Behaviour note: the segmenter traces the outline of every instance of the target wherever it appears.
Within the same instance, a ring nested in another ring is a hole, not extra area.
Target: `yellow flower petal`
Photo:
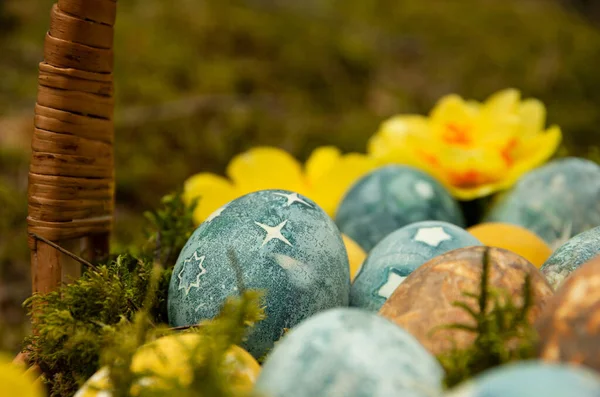
[[[0,358],[0,379],[2,386],[0,393],[0,396],[41,397],[44,395],[41,383],[32,376],[30,372],[25,371],[20,365],[14,364],[9,356],[2,354]]]
[[[433,125],[433,128],[438,128],[444,126],[448,123],[461,124],[470,124],[477,115],[477,110],[465,102],[460,96],[452,94],[444,97],[440,100],[432,111],[430,116],[430,120]]]
[[[370,156],[380,160],[390,156],[394,157],[393,153],[398,150],[403,151],[405,147],[405,140],[410,136],[427,136],[429,129],[428,122],[425,117],[418,115],[404,115],[393,117],[383,122],[376,134],[371,137],[368,143],[368,152]]]
[[[553,126],[545,132],[538,134],[533,138],[524,141],[516,153],[517,160],[514,166],[510,170],[506,178],[514,183],[520,176],[547,161],[556,151],[562,139],[561,129],[557,126]]]
[[[341,200],[349,188],[360,178],[378,166],[376,161],[364,155],[355,153],[351,153],[341,157],[333,166],[316,180],[312,182],[312,188],[309,197],[319,204],[324,211],[333,217]]]
[[[257,147],[235,157],[230,163],[227,169],[227,173],[241,194],[245,194],[259,190],[270,189],[280,189],[289,190],[300,193],[304,193],[306,189],[301,166],[295,158],[285,151],[274,147]]]
[[[534,136],[544,129],[546,118],[546,109],[541,101],[534,99],[527,99],[522,102],[519,108],[519,113],[522,125],[521,135],[524,137]]]
[[[498,92],[490,96],[486,101],[484,105],[481,109],[484,117],[494,117],[507,115],[518,111],[521,94],[518,90],[510,88]]]
[[[188,178],[184,184],[184,189],[183,198],[187,205],[191,204],[192,200],[198,198],[198,203],[194,213],[194,220],[196,224],[202,223],[209,215],[222,206],[232,200],[240,196],[236,188],[232,185],[230,181],[220,176],[210,173],[201,173]]]
[[[346,235],[342,234],[343,241],[346,249],[349,261],[350,273],[350,279],[353,281],[367,256],[364,250],[352,239]]]
[[[333,146],[328,146],[322,147],[316,149],[312,152],[305,165],[306,178],[308,179],[309,184],[312,184],[330,170],[341,157],[341,151],[337,148]]]

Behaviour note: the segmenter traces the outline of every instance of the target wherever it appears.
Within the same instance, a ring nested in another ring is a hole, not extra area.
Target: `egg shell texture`
[[[348,259],[340,232],[329,216],[310,199],[292,192],[280,190],[266,190],[248,194],[232,201],[212,214],[195,231],[181,252],[173,272],[169,288],[168,307],[169,321],[172,326],[190,325],[217,315],[226,298],[239,294],[236,278],[236,272],[229,254],[230,249],[237,259],[245,288],[266,291],[266,319],[254,327],[243,347],[256,357],[264,355],[281,336],[286,328],[291,328],[302,320],[318,312],[329,308],[348,305],[350,281]]]
[[[544,239],[554,250],[570,238],[584,231],[600,225],[600,166],[588,160],[577,158],[566,158],[553,161],[528,173],[519,180],[515,187],[494,205],[486,217],[486,221],[513,223],[524,227],[532,231]]]
[[[445,397],[595,397],[600,396],[600,377],[591,371],[564,365],[550,365],[535,360],[520,363],[504,365],[487,371],[447,393]]]
[[[366,175],[353,185],[346,194],[338,208],[335,220],[341,231],[357,242],[367,253],[380,241],[390,233],[404,226],[418,221],[433,220],[444,221],[464,227],[464,219],[458,204],[444,187],[436,180],[424,172],[411,167],[394,165],[379,168]]]
[[[600,372],[600,257],[597,257],[579,268],[565,281],[550,300],[536,324],[540,339],[540,355],[544,360],[566,362],[585,365]]]
[[[405,329],[413,335],[431,352],[435,355],[447,352],[456,344],[456,348],[466,348],[475,340],[472,333],[460,330],[440,330],[433,332],[434,328],[447,324],[458,323],[474,326],[474,321],[464,310],[453,305],[457,301],[464,302],[477,312],[477,300],[463,296],[463,292],[479,294],[484,251],[487,247],[469,247],[455,250],[436,257],[421,266],[408,276],[381,308],[379,313]],[[547,299],[552,295],[552,289],[539,271],[525,259],[509,251],[498,248],[489,248],[490,258],[489,286],[506,290],[517,305],[524,303],[521,294],[526,274],[530,274],[534,296],[534,307],[530,310],[529,319],[533,324],[543,308]]]
[[[350,305],[376,311],[380,308],[407,276],[424,263],[441,254],[459,248],[482,245],[478,240],[462,228],[446,222],[436,221],[425,221],[411,224],[397,230],[386,237],[372,249],[352,285],[350,295]]]
[[[600,227],[583,232],[572,238],[556,250],[541,268],[542,273],[556,290],[570,274],[583,264],[600,254]]]
[[[408,333],[376,314],[355,308],[331,309],[303,322],[278,342],[266,361],[256,384],[256,390],[270,397],[388,397],[392,396],[413,397],[432,397],[441,395],[443,370],[437,361]]]

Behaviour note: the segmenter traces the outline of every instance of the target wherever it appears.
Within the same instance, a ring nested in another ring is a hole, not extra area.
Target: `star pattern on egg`
[[[274,193],[274,195],[286,198],[288,200],[287,201],[284,205],[284,207],[288,207],[292,205],[293,203],[297,202],[307,206],[311,208],[313,208],[313,206],[299,197],[298,193],[292,193],[288,194],[282,193]]]
[[[452,236],[448,234],[444,231],[443,227],[428,227],[426,228],[420,228],[417,232],[414,238],[415,242],[416,241],[422,242],[432,247],[437,247],[442,241],[452,240]]]
[[[263,247],[272,240],[279,240],[290,246],[293,246],[286,237],[281,234],[282,230],[288,222],[288,220],[285,220],[276,226],[271,226],[258,222],[254,222],[257,226],[261,227],[267,233],[261,245]]]
[[[379,296],[388,299],[396,289],[406,278],[398,274],[392,269],[388,273],[388,277],[385,283],[379,288],[377,292]]]
[[[203,263],[206,257],[205,255],[199,256],[197,250],[190,259],[189,258],[184,261],[184,265],[182,269],[178,274],[178,278],[180,281],[178,289],[181,290],[185,290],[185,294],[187,296],[192,288],[199,288],[200,284],[200,277],[208,271],[203,267]],[[195,268],[196,264],[200,270],[196,276],[196,281],[191,283],[186,286],[183,277],[183,273],[189,268]]]

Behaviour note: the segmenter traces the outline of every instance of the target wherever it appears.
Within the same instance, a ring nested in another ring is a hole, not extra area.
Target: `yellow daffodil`
[[[545,131],[546,111],[544,105],[536,99],[521,100],[520,92],[511,88],[495,93],[483,103],[467,101],[456,95],[444,96],[437,104],[428,117],[417,115],[399,115],[385,121],[369,142],[368,153],[381,164],[398,163],[412,165],[430,173],[446,185],[455,197],[461,200],[472,200],[510,187],[526,172],[542,164],[553,155],[561,141],[561,129],[554,125]]]
[[[280,189],[294,191],[312,199],[324,209],[330,216],[334,216],[337,207],[347,189],[359,178],[377,166],[376,161],[364,155],[353,153],[342,155],[337,148],[328,146],[316,149],[311,155],[304,167],[292,156],[283,150],[272,147],[256,147],[235,157],[229,164],[226,170],[227,178],[210,173],[200,173],[192,176],[184,183],[184,199],[189,203],[194,199],[200,199],[194,215],[195,222],[199,224],[221,206],[234,199],[250,192],[267,189]]]
[[[23,365],[13,362],[9,356],[5,354],[0,354],[0,380],[3,384],[0,388],[0,397],[11,397],[15,396],[28,397],[41,397],[45,395],[41,381],[37,377],[35,373],[30,370],[26,370]]]

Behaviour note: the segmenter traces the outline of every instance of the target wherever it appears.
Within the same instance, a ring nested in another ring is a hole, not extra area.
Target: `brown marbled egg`
[[[536,324],[537,329],[540,336],[540,357],[545,360],[565,362],[586,365],[600,372],[600,257],[599,255],[573,272],[548,302]]]
[[[412,334],[431,352],[436,355],[448,351],[454,347],[465,348],[474,341],[474,334],[461,330],[439,330],[432,332],[435,328],[446,324],[457,323],[475,325],[473,320],[463,309],[452,306],[455,301],[464,301],[477,312],[477,300],[463,296],[463,291],[479,294],[483,255],[486,247],[469,247],[452,251],[434,258],[421,266],[407,277],[384,304],[379,313],[402,327]],[[546,301],[553,293],[551,287],[535,266],[517,254],[498,248],[489,248],[491,261],[489,283],[492,288],[500,288],[506,290],[518,305],[522,304],[521,293],[526,274],[531,275],[535,306],[531,309],[529,321],[533,322],[539,315]]]

